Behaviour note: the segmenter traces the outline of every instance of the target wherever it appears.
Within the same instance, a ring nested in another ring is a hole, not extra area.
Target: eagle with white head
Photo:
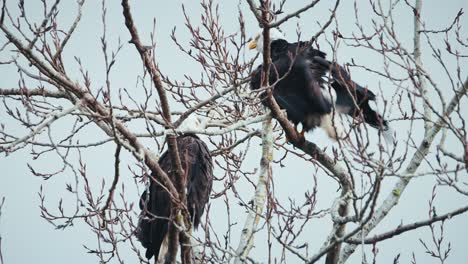
[[[311,43],[302,41],[291,43],[287,42],[283,34],[278,29],[270,28],[270,53],[272,62],[268,78],[270,84],[274,82],[273,95],[279,106],[286,111],[289,120],[296,125],[301,124],[303,129],[300,134],[318,127],[322,127],[331,139],[336,139],[345,135],[342,123],[336,118],[335,113],[347,114],[356,119],[361,120],[373,127],[383,132],[386,140],[392,139],[392,131],[387,121],[378,113],[370,107],[369,103],[377,98],[374,93],[365,87],[361,86],[352,80],[348,71],[337,63],[328,61],[325,53],[312,47]],[[251,84],[251,89],[256,90],[261,88],[262,72],[261,65],[252,73]],[[259,32],[249,44],[249,49],[254,49],[263,53],[263,32]],[[266,100],[262,100],[262,104],[266,104]]]

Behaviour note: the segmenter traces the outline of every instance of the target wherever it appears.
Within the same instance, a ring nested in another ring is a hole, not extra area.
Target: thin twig
[[[364,243],[365,244],[374,244],[381,241],[389,239],[397,235],[410,231],[414,230],[421,227],[427,226],[440,221],[444,221],[450,219],[455,216],[462,214],[468,211],[468,206],[465,206],[451,212],[441,215],[436,216],[430,219],[409,224],[405,225],[401,225],[389,231],[367,238],[362,241],[361,239],[350,239],[346,240],[347,243],[358,244]]]

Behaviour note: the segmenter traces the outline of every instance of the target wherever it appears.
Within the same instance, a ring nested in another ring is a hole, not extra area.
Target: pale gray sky
[[[64,193],[65,184],[73,181],[74,176],[69,172],[47,181],[33,177],[26,164],[30,163],[47,171],[53,171],[59,168],[60,161],[52,154],[48,160],[33,161],[30,153],[32,148],[27,148],[0,159],[0,166],[3,170],[0,187],[0,197],[5,195],[6,199],[0,222],[4,263],[96,263],[98,259],[83,248],[83,244],[96,246],[96,238],[81,221],[77,220],[74,227],[63,230],[57,230],[39,216],[39,189],[42,184],[49,204],[54,206]],[[162,71],[175,79],[187,74],[199,75],[199,66],[180,53],[169,37],[173,27],[177,27],[177,36],[186,45],[190,34],[185,30],[181,4],[184,3],[193,23],[199,24],[201,8],[197,1],[132,1],[131,6],[142,39],[149,41],[153,18],[157,20],[157,59]],[[83,17],[65,53],[66,67],[71,76],[80,79],[80,74],[72,56],[80,57],[84,66],[88,71],[95,87],[104,85],[104,64],[99,41],[102,31],[100,1],[87,1],[83,13]],[[127,43],[129,35],[124,25],[121,5],[116,1],[107,1],[108,15],[108,29],[107,36],[110,48],[116,48],[119,37],[124,46],[112,75],[112,82],[116,89],[124,87],[135,90],[137,74],[141,73],[141,62],[133,45]],[[411,183],[400,203],[375,231],[385,231],[395,227],[404,219],[404,223],[427,218],[428,199],[431,195],[434,178],[424,177]],[[313,187],[312,175],[315,171],[312,166],[298,159],[290,158],[284,168],[274,167],[275,192],[279,200],[295,199],[299,205],[304,201],[304,193]],[[378,244],[378,263],[388,263],[401,252],[400,263],[409,263],[414,250],[419,263],[436,263],[424,253],[424,249],[418,240],[429,238],[428,229],[424,228]],[[113,174],[113,161],[114,145],[108,144],[96,149],[87,149],[82,153],[90,180],[98,186],[102,178],[110,180]],[[442,1],[432,0],[423,2],[423,16],[429,28],[439,29],[449,24],[459,9],[468,7],[468,2],[462,0]],[[292,19],[281,27],[291,41],[296,39],[296,26],[301,27],[303,39],[312,36],[319,27],[316,22],[326,21],[333,1],[324,1],[298,19]],[[453,218],[446,226],[446,236],[452,243],[452,254],[447,263],[462,263],[468,259],[468,230],[466,226],[468,215]],[[221,1],[220,12],[222,24],[227,32],[236,32],[238,25],[238,6],[243,11],[248,31],[255,35],[259,28],[245,2]],[[377,55],[362,48],[347,47],[343,42],[338,51],[338,61],[344,63],[352,59],[371,68],[382,68],[382,61]],[[307,235],[302,238],[313,249],[318,249],[332,228],[327,217],[315,221],[307,226]],[[412,51],[413,12],[401,8],[396,11],[396,22],[402,44]],[[367,84],[374,92],[390,96],[395,89],[385,80],[358,69],[353,69],[353,77],[358,83]],[[318,175],[319,201],[317,208],[328,208],[337,194],[337,184],[327,176]],[[439,188],[437,202],[438,212],[443,213],[468,203],[467,197],[452,194],[445,188]],[[134,158],[125,152],[122,157],[122,180],[126,185],[126,199],[137,201],[139,195],[126,166],[135,166]],[[340,31],[347,33],[355,31],[353,1],[343,1],[338,12]],[[221,235],[226,229],[224,202],[220,199],[212,201],[210,216],[214,227]],[[13,67],[0,65],[1,78],[0,88],[16,87],[19,74]],[[251,254],[257,260],[267,262],[266,250],[267,246],[265,233],[260,233],[256,238],[256,245]],[[74,1],[65,1],[60,6],[59,21],[69,25],[76,11]],[[423,59],[435,80],[443,87],[446,80],[439,66],[433,65],[429,53],[425,53]],[[259,165],[259,154],[258,141],[254,141],[245,168],[252,170]],[[309,140],[316,142],[323,147],[333,144],[324,135],[323,131],[315,131],[307,136]],[[254,191],[245,179],[241,179],[236,187],[245,200],[249,200]],[[235,231],[240,231],[246,216],[242,208],[233,204],[231,215],[238,216]],[[4,122],[5,108],[0,104],[0,122],[21,134],[25,132],[10,119]],[[97,129],[88,129],[87,143],[106,137]],[[361,22],[371,22],[371,11],[366,3],[360,11]],[[70,123],[65,119],[56,124],[55,133],[67,133]],[[24,1],[30,15],[37,15],[38,1]],[[410,127],[407,123],[399,122],[396,127],[397,133],[404,136]],[[287,1],[286,10],[294,10],[308,1]],[[395,179],[388,179],[383,184],[382,193],[388,193]],[[361,254],[358,249],[348,263],[361,263]],[[133,252],[124,249],[124,258],[130,263],[135,260]],[[331,56],[331,48],[321,39],[321,48]],[[237,246],[238,232],[233,232],[232,246]],[[72,202],[73,196],[64,196],[64,201]],[[16,11],[14,1],[8,1],[11,8]],[[214,187],[218,191],[223,183],[217,182]],[[450,61],[449,68],[454,71],[456,65]],[[463,17],[461,25],[468,25],[468,20]],[[246,51],[247,58],[254,55],[252,51]],[[4,43],[5,37],[0,34],[0,43]],[[468,31],[464,29],[462,37],[466,38]],[[462,76],[468,73],[462,66]],[[422,136],[422,130],[414,132]],[[460,146],[450,146],[456,149]]]

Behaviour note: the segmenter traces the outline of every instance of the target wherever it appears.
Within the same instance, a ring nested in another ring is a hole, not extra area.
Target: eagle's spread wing
[[[332,80],[331,85],[336,93],[336,104],[342,112],[346,113],[354,117],[358,117],[362,113],[365,122],[374,127],[378,128],[382,127],[384,130],[388,129],[388,125],[384,118],[369,106],[369,102],[377,99],[374,93],[366,88],[363,87],[352,80],[348,72],[341,66],[336,63],[333,63],[320,56],[315,56],[312,60],[317,66],[331,71]]]

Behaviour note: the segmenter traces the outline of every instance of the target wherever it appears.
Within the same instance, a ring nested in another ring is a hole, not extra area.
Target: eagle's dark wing
[[[314,74],[309,67],[306,57],[301,53],[297,54],[291,52],[291,47],[284,48],[285,40],[277,40],[272,43],[272,59],[275,58],[270,65],[269,78],[269,83],[274,85],[273,94],[280,107],[286,110],[288,117],[293,123],[297,124],[304,121],[307,116],[312,115],[317,115],[329,113],[331,109],[331,105],[323,97],[319,83]],[[260,88],[262,76],[261,65],[252,73],[251,88],[255,90]],[[283,45],[277,45],[278,42]]]
[[[186,136],[181,139],[180,145],[185,145],[186,152],[185,155],[190,158],[185,161],[188,166],[186,170],[184,166],[185,171],[188,176],[187,183],[187,204],[192,220],[194,227],[198,228],[202,216],[204,212],[205,205],[208,203],[213,181],[213,166],[212,159],[208,147],[202,140],[195,136]],[[185,158],[180,158],[183,163]]]
[[[305,56],[309,58],[318,57],[324,58],[326,57],[326,53],[319,50],[313,48],[310,42],[302,41],[298,41],[300,42],[291,43],[289,46],[290,52],[298,53],[302,53]]]
[[[152,180],[151,181],[149,191],[149,196],[145,190],[140,199],[140,208],[142,211],[143,218],[140,218],[137,231],[137,236],[143,246],[147,249],[145,256],[149,259],[153,256],[158,257],[160,249],[167,232],[169,223],[168,219],[170,216],[170,197],[168,192],[158,183]],[[159,158],[159,165],[171,178],[172,167],[172,163],[167,151]],[[152,178],[156,175],[152,174]]]
[[[208,148],[204,142],[194,135],[186,135],[177,137],[177,142],[181,163],[185,172],[187,188],[187,203],[189,211],[194,223],[195,228],[198,227],[205,206],[209,199],[209,195],[211,191],[213,178],[212,172],[213,168],[212,160]],[[142,209],[144,217],[140,219],[137,235],[143,246],[147,249],[146,256],[149,260],[153,255],[157,258],[163,241],[166,236],[169,224],[171,210],[169,193],[158,183],[151,180],[149,200],[145,191],[140,198],[140,208]],[[176,177],[170,156],[167,151],[159,158],[159,165],[168,175],[172,182]]]
[[[330,112],[330,105],[324,100],[320,86],[318,81],[315,77],[313,71],[311,71],[307,62],[306,58],[300,55],[295,56],[290,54],[282,57],[272,63],[272,70],[277,70],[279,77],[283,79],[278,82],[275,87],[274,92],[278,97],[290,98],[289,97],[296,99],[291,103],[295,104],[307,106],[306,112],[313,113],[322,114]],[[270,77],[273,81],[277,81],[276,75]]]
[[[369,105],[370,100],[375,100],[376,98],[375,94],[371,91],[354,82],[346,70],[341,66],[336,63],[333,63],[320,56],[315,56],[312,60],[317,68],[323,68],[323,70],[330,70],[332,78],[331,85],[336,93],[336,104],[340,109],[341,112],[346,113],[354,117],[360,116],[361,111],[365,122],[374,127],[378,128],[383,127],[385,131],[388,127],[387,123],[383,118],[383,117],[373,110]]]
[[[325,59],[327,54],[317,49],[315,49],[311,46],[310,42],[302,41],[298,41],[300,42],[290,43],[288,47],[288,51],[292,54],[297,54],[301,56],[306,59],[307,63],[315,81],[319,83],[320,87],[322,87],[324,82],[324,78],[328,70],[328,69],[319,64],[313,63],[312,57],[319,57]]]

